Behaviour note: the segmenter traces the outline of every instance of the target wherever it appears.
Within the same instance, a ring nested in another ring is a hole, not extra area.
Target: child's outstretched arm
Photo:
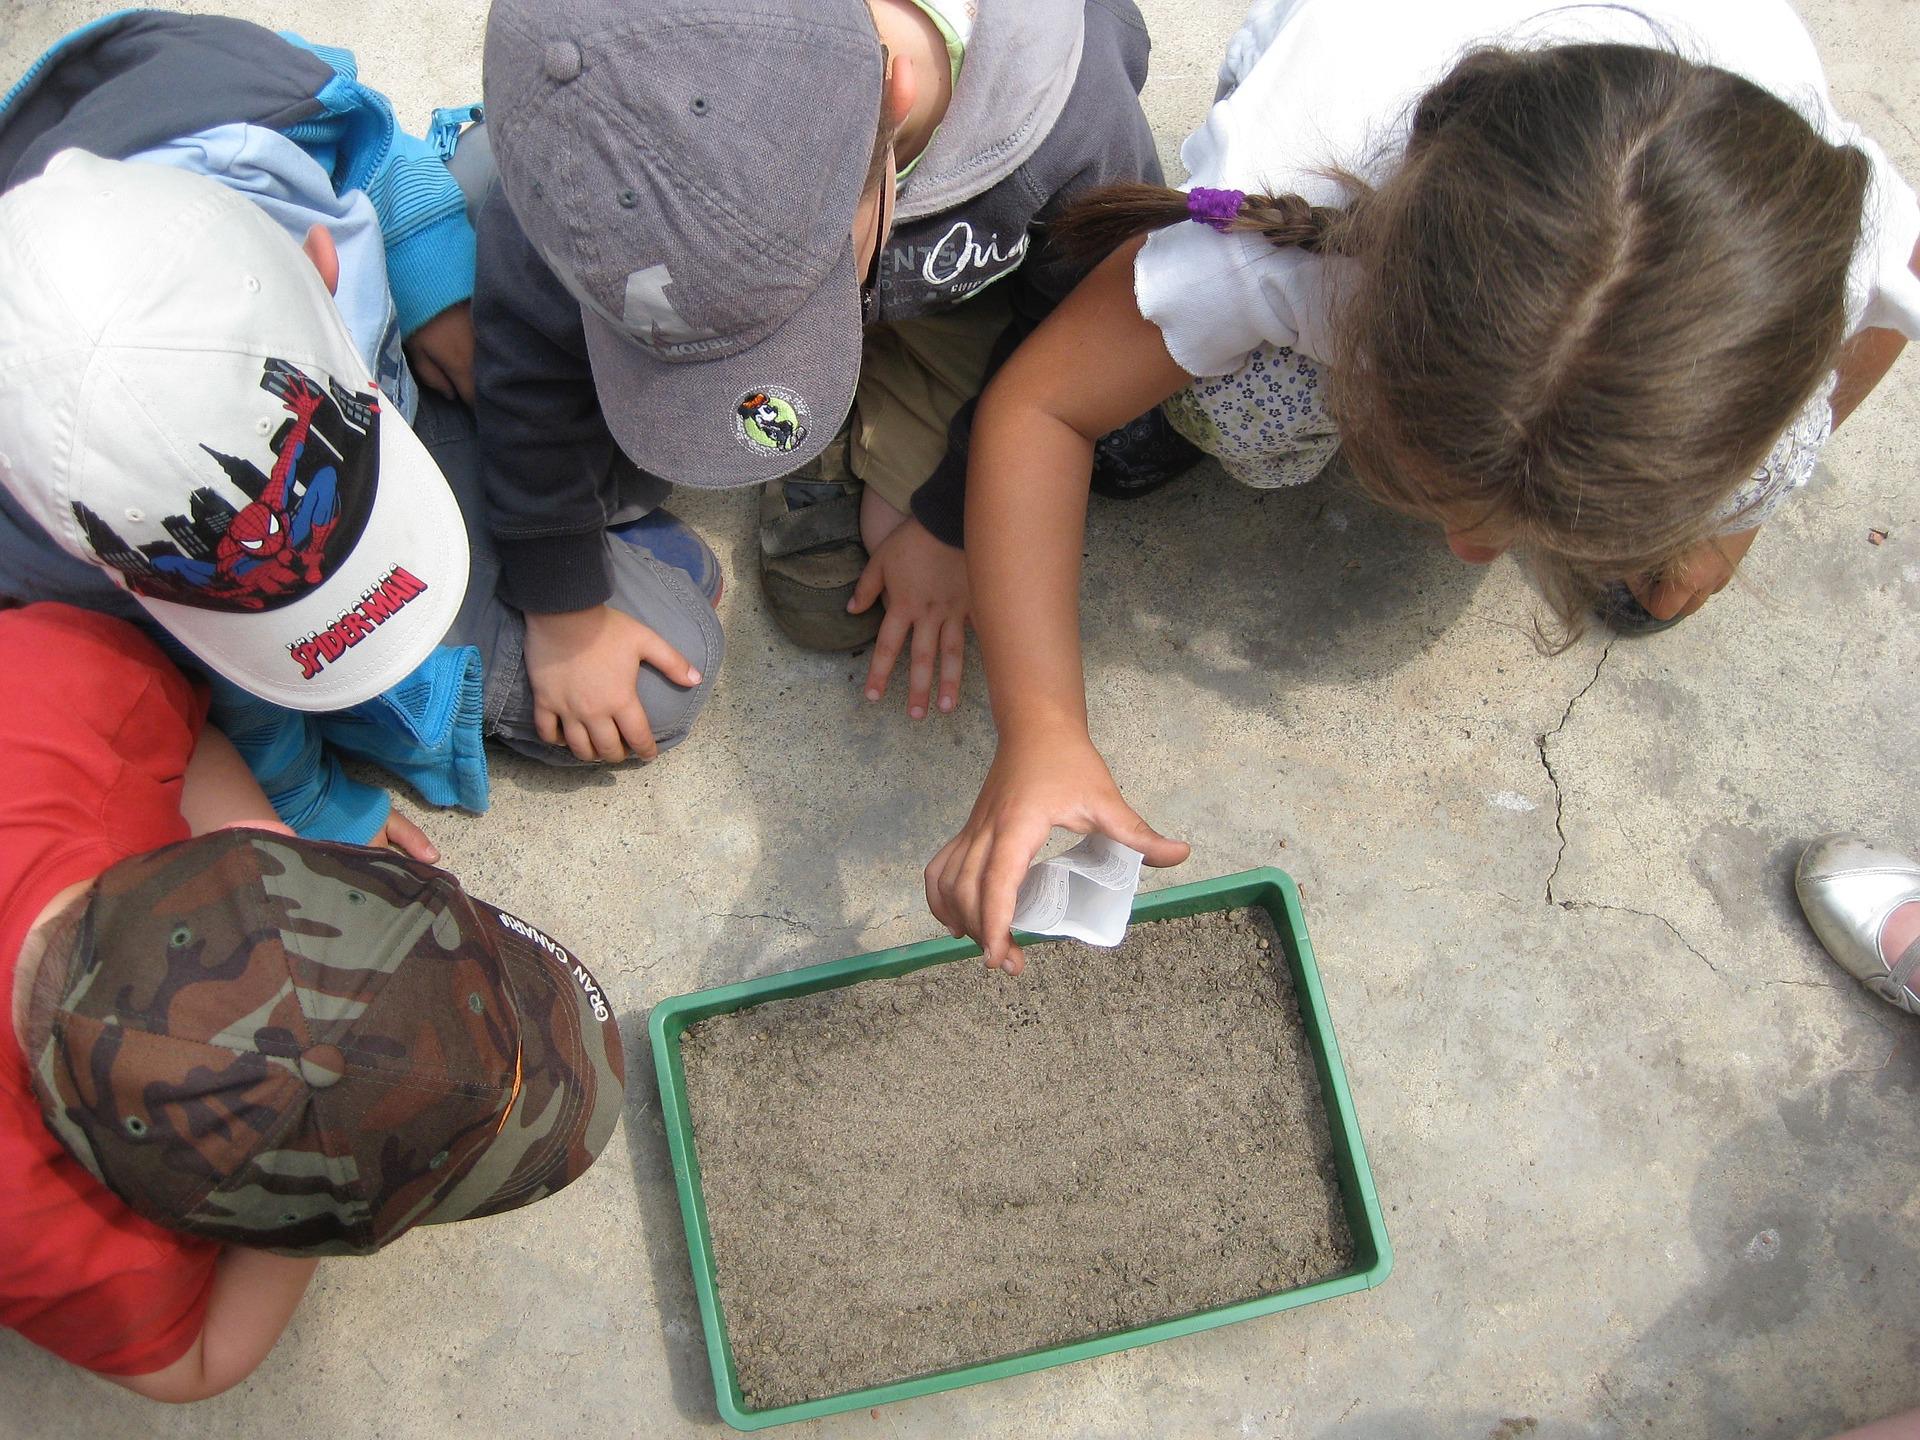
[[[1904,350],[1907,340],[1899,331],[1881,328],[1867,328],[1851,338],[1843,349],[1838,369],[1838,382],[1831,400],[1834,429],[1838,429],[1878,385]],[[1916,249],[1911,268],[1920,277],[1920,249]]]
[[[1084,523],[1095,440],[1185,387],[1192,379],[1168,354],[1158,328],[1140,315],[1133,293],[1134,241],[1097,267],[1003,367],[983,396],[973,434],[966,506],[966,550],[975,614],[999,741],[994,761],[967,824],[926,867],[926,894],[931,911],[949,930],[978,940],[990,965],[1017,974],[1024,960],[1010,933],[1015,894],[1025,871],[1055,825],[1084,833],[1099,831],[1142,852],[1150,865],[1175,865],[1187,858],[1188,845],[1160,836],[1126,804],[1089,737],[1079,637],[1078,595]]]
[[[231,826],[278,829],[294,834],[280,819],[248,766],[225,735],[212,723],[203,726],[186,768],[181,795],[181,811],[191,833],[198,835]],[[419,827],[396,809],[390,809],[384,825],[366,844],[393,848],[426,863],[438,863],[440,853]]]

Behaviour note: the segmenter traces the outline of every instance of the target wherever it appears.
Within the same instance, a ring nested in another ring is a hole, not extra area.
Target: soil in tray
[[[1112,952],[1063,941],[1033,947],[1017,980],[963,961],[712,1017],[687,1030],[681,1044],[723,1312],[747,1406],[770,1408],[1120,1330],[1311,1283],[1351,1268],[1353,1245],[1340,1203],[1328,1124],[1290,973],[1264,911],[1250,909],[1141,924]]]

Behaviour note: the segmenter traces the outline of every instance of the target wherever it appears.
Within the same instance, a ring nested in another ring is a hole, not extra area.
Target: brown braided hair
[[[1075,203],[1049,226],[1049,240],[1067,255],[1082,262],[1096,261],[1135,236],[1191,219],[1186,193],[1165,187],[1131,182],[1100,187]],[[1346,210],[1314,205],[1296,194],[1248,194],[1227,229],[1260,234],[1277,246],[1296,246],[1312,253],[1341,254],[1341,238],[1349,217]]]
[[[1407,146],[1374,187],[1340,171],[1347,208],[1314,207],[1297,195],[1249,196],[1229,228],[1342,258],[1353,268],[1334,315],[1327,398],[1359,487],[1391,507],[1459,529],[1491,526],[1526,551],[1557,621],[1553,639],[1570,644],[1606,583],[1668,572],[1681,554],[1721,529],[1720,513],[1832,371],[1844,338],[1847,275],[1858,240],[1870,166],[1859,149],[1827,143],[1796,110],[1746,79],[1648,46],[1574,45],[1527,51],[1475,50],[1417,102]],[[1182,192],[1127,185],[1089,195],[1055,225],[1065,244],[1086,253],[1189,218]]]

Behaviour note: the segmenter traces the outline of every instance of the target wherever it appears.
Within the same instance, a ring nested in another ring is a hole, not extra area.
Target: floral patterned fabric
[[[1323,366],[1289,348],[1262,345],[1251,352],[1238,370],[1222,376],[1196,378],[1189,387],[1163,402],[1163,413],[1179,434],[1219,461],[1231,477],[1254,488],[1278,488],[1306,483],[1319,475],[1337,454],[1341,441],[1327,408]],[[1830,403],[1836,377],[1830,376],[1779,440],[1765,463],[1731,496],[1721,512],[1726,534],[1751,529],[1770,519],[1788,496],[1809,482],[1832,427]]]

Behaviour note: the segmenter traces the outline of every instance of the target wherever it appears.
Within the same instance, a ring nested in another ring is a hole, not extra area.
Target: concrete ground
[[[1382,1290],[1159,1346],[802,1428],[815,1436],[1342,1437],[1812,1437],[1920,1402],[1920,1026],[1863,997],[1816,947],[1791,898],[1791,864],[1814,833],[1849,827],[1920,849],[1912,766],[1920,590],[1920,468],[1911,449],[1920,364],[1910,357],[1828,451],[1828,469],[1753,552],[1744,583],[1674,632],[1639,642],[1598,636],[1544,659],[1523,634],[1532,596],[1515,565],[1468,570],[1420,532],[1327,487],[1254,495],[1206,470],[1144,503],[1097,506],[1089,544],[1087,636],[1095,732],[1134,803],[1196,852],[1166,883],[1280,863],[1300,880],[1398,1259]],[[759,608],[750,496],[703,494],[683,503],[728,564],[729,655],[716,700],[690,743],[657,767],[583,776],[498,757],[491,815],[423,817],[473,890],[546,925],[589,958],[627,1019],[632,1087],[624,1134],[591,1173],[557,1201],[490,1222],[414,1234],[378,1259],[327,1262],[287,1336],[248,1385],[193,1411],[164,1411],[79,1376],[11,1335],[0,1336],[0,1436],[661,1436],[719,1432],[643,1028],[647,1007],[666,995],[927,937],[919,867],[963,819],[992,748],[977,670],[957,714],[919,724],[859,699],[855,661],[803,656],[781,640]],[[476,93],[483,8],[472,1],[233,3],[233,9],[353,48],[409,121]],[[1806,0],[1839,103],[1920,179],[1920,6],[1909,0]],[[1142,0],[1158,42],[1148,101],[1168,154],[1202,114],[1238,0]],[[110,0],[0,0],[0,81]]]

